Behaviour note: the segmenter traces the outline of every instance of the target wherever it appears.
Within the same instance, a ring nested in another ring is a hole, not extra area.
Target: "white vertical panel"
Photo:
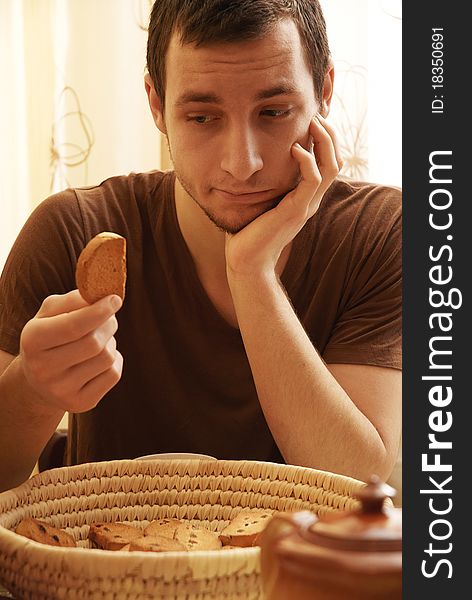
[[[374,181],[401,186],[402,177],[402,147],[401,127],[402,111],[402,74],[401,63],[402,59],[401,0],[369,0],[369,14],[368,33],[369,47],[368,58],[369,86],[368,90],[369,106],[369,174]]]
[[[334,94],[331,108],[330,119],[336,128],[341,152],[344,162],[343,174],[356,179],[369,179],[368,150],[368,99],[367,95],[368,83],[368,48],[366,31],[368,20],[368,0],[325,0],[322,4],[327,25],[328,37],[335,68],[335,77]]]
[[[333,101],[330,119],[338,131],[345,161],[344,172],[350,176],[386,184],[401,185],[401,0],[320,0],[326,19],[330,45],[335,65],[335,97]]]

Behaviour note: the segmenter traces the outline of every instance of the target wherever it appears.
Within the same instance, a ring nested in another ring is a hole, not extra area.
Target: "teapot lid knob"
[[[395,489],[385,483],[383,483],[377,475],[372,475],[369,480],[368,484],[353,495],[361,502],[361,507],[360,512],[364,514],[380,514],[384,512],[384,506],[386,498],[394,498],[396,494]]]
[[[401,509],[392,508],[388,499],[394,497],[395,490],[374,475],[367,485],[360,488],[355,495],[360,502],[360,506],[356,510],[327,513],[306,527],[301,527],[299,531],[306,540],[330,551],[340,551],[388,553],[401,553],[402,539]]]

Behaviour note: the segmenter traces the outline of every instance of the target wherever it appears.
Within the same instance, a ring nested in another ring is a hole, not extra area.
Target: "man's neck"
[[[225,251],[225,234],[216,227],[200,207],[187,193],[176,177],[175,182],[175,200],[177,217],[181,232],[195,263],[200,278],[204,284],[210,281],[212,285],[227,287]],[[282,252],[277,265],[276,272],[280,276],[288,260],[292,245],[292,241]]]
[[[175,200],[177,217],[181,232],[195,263],[198,272],[201,278],[210,278],[214,281],[226,282],[225,241],[225,234],[216,227],[198,205],[187,193],[176,177],[175,182]]]

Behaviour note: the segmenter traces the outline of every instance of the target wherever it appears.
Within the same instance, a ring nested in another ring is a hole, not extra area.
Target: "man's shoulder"
[[[111,230],[127,235],[130,229],[139,228],[144,221],[153,221],[156,217],[155,213],[172,192],[172,171],[154,171],[113,176],[96,185],[69,188],[51,195],[38,205],[32,216],[34,221],[62,223],[64,229],[70,231],[76,229],[83,231],[84,242],[100,231]]]
[[[350,265],[367,254],[388,246],[395,250],[401,247],[402,210],[401,188],[362,181],[356,181],[340,177],[335,180],[325,194],[317,212],[300,234],[301,245],[311,248],[312,252],[317,254],[319,261],[321,255],[329,257],[334,254],[355,257]]]
[[[399,187],[339,177],[333,183],[325,194],[321,207],[326,213],[334,213],[338,217],[342,219],[364,218],[371,219],[377,216],[395,218],[401,216],[402,200],[401,191]]]
[[[343,177],[340,177],[335,180],[326,193],[324,201],[329,209],[337,206],[346,207],[350,205],[358,210],[362,208],[374,210],[381,205],[388,205],[396,209],[401,209],[401,188],[391,185],[387,185],[365,181],[360,181]]]
[[[132,172],[126,175],[117,175],[107,178],[97,185],[78,187],[74,188],[73,191],[81,201],[96,201],[100,200],[111,203],[114,201],[121,202],[128,201],[131,199],[139,201],[145,199],[150,195],[154,196],[158,195],[163,185],[173,173],[169,171],[154,170],[146,172]]]
[[[171,178],[173,172],[154,170],[140,173],[133,172],[126,175],[116,175],[105,179],[97,184],[87,186],[71,187],[54,193],[41,202],[37,207],[48,208],[53,207],[59,210],[63,207],[70,209],[71,205],[93,204],[98,210],[101,203],[108,206],[115,203],[124,204],[132,200],[138,202],[146,201],[150,194],[154,197],[158,195],[165,181]]]

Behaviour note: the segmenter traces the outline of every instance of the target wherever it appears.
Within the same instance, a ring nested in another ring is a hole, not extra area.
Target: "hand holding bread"
[[[24,326],[20,340],[20,360],[24,376],[32,391],[37,411],[56,413],[60,411],[83,412],[92,409],[119,380],[122,372],[123,358],[116,348],[115,335],[118,325],[115,314],[121,306],[124,295],[125,276],[124,259],[125,246],[120,236],[110,238],[109,234],[97,244],[95,237],[86,247],[79,258],[77,269],[77,279],[86,291],[75,290],[66,294],[49,296],[43,302],[37,314]],[[94,287],[91,275],[100,279]],[[106,268],[111,270],[110,278],[106,279]],[[81,260],[82,255],[89,256],[90,260]],[[88,301],[95,299],[92,305]],[[117,241],[120,249],[118,254]]]

